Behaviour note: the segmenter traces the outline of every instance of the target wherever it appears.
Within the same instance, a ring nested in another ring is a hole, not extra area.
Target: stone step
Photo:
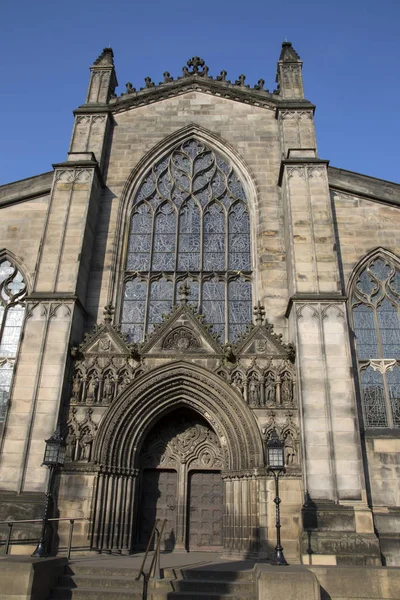
[[[139,573],[139,569],[133,569],[121,567],[115,567],[113,566],[105,567],[97,565],[86,565],[79,563],[73,563],[72,561],[66,569],[65,573],[67,574],[76,575],[113,576],[135,578]]]
[[[254,570],[232,570],[232,571],[221,569],[222,570],[214,569],[182,569],[180,571],[182,580],[209,580],[214,581],[214,580],[238,582],[241,581],[254,581]]]
[[[234,594],[202,592],[200,590],[196,592],[170,592],[168,595],[168,600],[255,600],[256,598],[255,594],[245,594],[247,595]]]
[[[214,594],[232,594],[241,595],[243,599],[254,594],[254,582],[250,581],[239,581],[217,580],[217,579],[210,581],[202,579],[198,580],[190,579],[192,580],[180,580],[171,582],[172,588],[178,592],[199,592],[203,593],[208,592]]]
[[[142,591],[140,590],[129,588],[124,589],[106,588],[80,588],[58,587],[53,590],[50,600],[129,600],[142,600]],[[165,593],[164,593],[163,597],[167,597]]]
[[[132,588],[140,590],[143,588],[143,579],[136,581],[134,577],[124,577],[112,575],[106,575],[102,574],[94,575],[84,575],[78,574],[80,575],[64,575],[58,578],[58,585],[63,588],[67,587],[74,588],[97,588],[101,587],[108,588]]]

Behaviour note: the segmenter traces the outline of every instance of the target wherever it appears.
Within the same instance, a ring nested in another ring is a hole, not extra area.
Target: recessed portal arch
[[[224,546],[227,550],[233,538],[233,523],[238,523],[238,514],[243,532],[240,537],[247,546],[244,551],[255,545],[258,525],[256,511],[248,515],[248,507],[257,505],[258,499],[257,476],[264,463],[261,435],[251,411],[240,396],[215,374],[195,364],[179,361],[161,367],[145,374],[124,392],[112,407],[101,424],[94,452],[95,458],[100,467],[97,483],[93,536],[93,545],[98,548],[121,549],[131,550],[135,543],[135,519],[139,518],[141,497],[140,485],[143,453],[157,423],[165,423],[174,416],[189,415],[203,430],[208,429],[214,441],[214,458],[217,462],[215,471],[221,472],[224,480],[224,531],[222,537]],[[188,495],[181,492],[180,511],[181,524],[178,532],[182,545],[187,531],[183,507],[188,505]],[[207,457],[203,453],[203,468],[198,471],[211,471],[207,466]],[[193,434],[193,430],[186,433],[182,432],[184,437]],[[189,481],[187,476],[182,485],[188,486]],[[197,459],[202,459],[199,446]]]

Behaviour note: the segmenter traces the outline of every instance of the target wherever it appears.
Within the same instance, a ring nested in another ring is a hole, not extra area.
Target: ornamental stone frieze
[[[78,347],[74,347],[71,352],[75,362],[72,380],[72,389],[70,399],[70,405],[81,405],[106,406],[110,405],[119,393],[124,389],[140,374],[144,372],[145,368],[138,355],[136,346],[128,343],[126,339],[117,326],[111,324],[113,310],[111,306],[106,306],[104,312],[104,323],[96,326],[93,333],[85,335],[84,341]]]

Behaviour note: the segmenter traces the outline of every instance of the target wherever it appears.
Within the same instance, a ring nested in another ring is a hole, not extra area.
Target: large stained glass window
[[[153,166],[142,180],[134,201],[131,219],[124,287],[124,297],[121,316],[121,327],[133,342],[141,341],[173,306],[178,300],[179,286],[186,281],[190,288],[189,303],[203,313],[222,343],[237,340],[251,322],[252,292],[252,277],[250,243],[250,224],[247,198],[241,181],[234,169],[218,154],[196,139],[192,139],[178,145],[171,153]]]
[[[370,260],[357,278],[352,295],[353,320],[363,399],[364,416],[366,427],[378,428],[387,427],[400,427],[400,270],[383,254]]]
[[[4,259],[0,261],[0,422],[4,421],[6,415],[12,379],[14,365],[17,352],[25,309],[23,301],[23,297],[26,292],[26,286],[21,273],[14,267],[10,261]]]

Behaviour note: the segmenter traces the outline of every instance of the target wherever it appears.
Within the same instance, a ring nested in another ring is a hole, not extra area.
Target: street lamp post
[[[46,446],[42,465],[46,465],[49,470],[43,521],[40,539],[36,548],[32,555],[34,557],[38,557],[42,558],[48,556],[46,545],[46,531],[48,520],[48,516],[50,501],[52,494],[53,475],[56,467],[64,465],[65,455],[65,443],[60,432],[60,426],[58,426],[56,430],[49,439],[45,440]]]
[[[288,565],[283,553],[283,548],[281,544],[281,538],[280,531],[281,527],[280,518],[280,506],[281,500],[279,496],[279,477],[286,472],[284,457],[284,442],[280,439],[275,429],[267,443],[267,455],[268,467],[267,472],[271,472],[273,474],[275,482],[275,497],[274,502],[276,506],[276,535],[277,541],[275,549],[275,553],[274,564],[279,565]]]

